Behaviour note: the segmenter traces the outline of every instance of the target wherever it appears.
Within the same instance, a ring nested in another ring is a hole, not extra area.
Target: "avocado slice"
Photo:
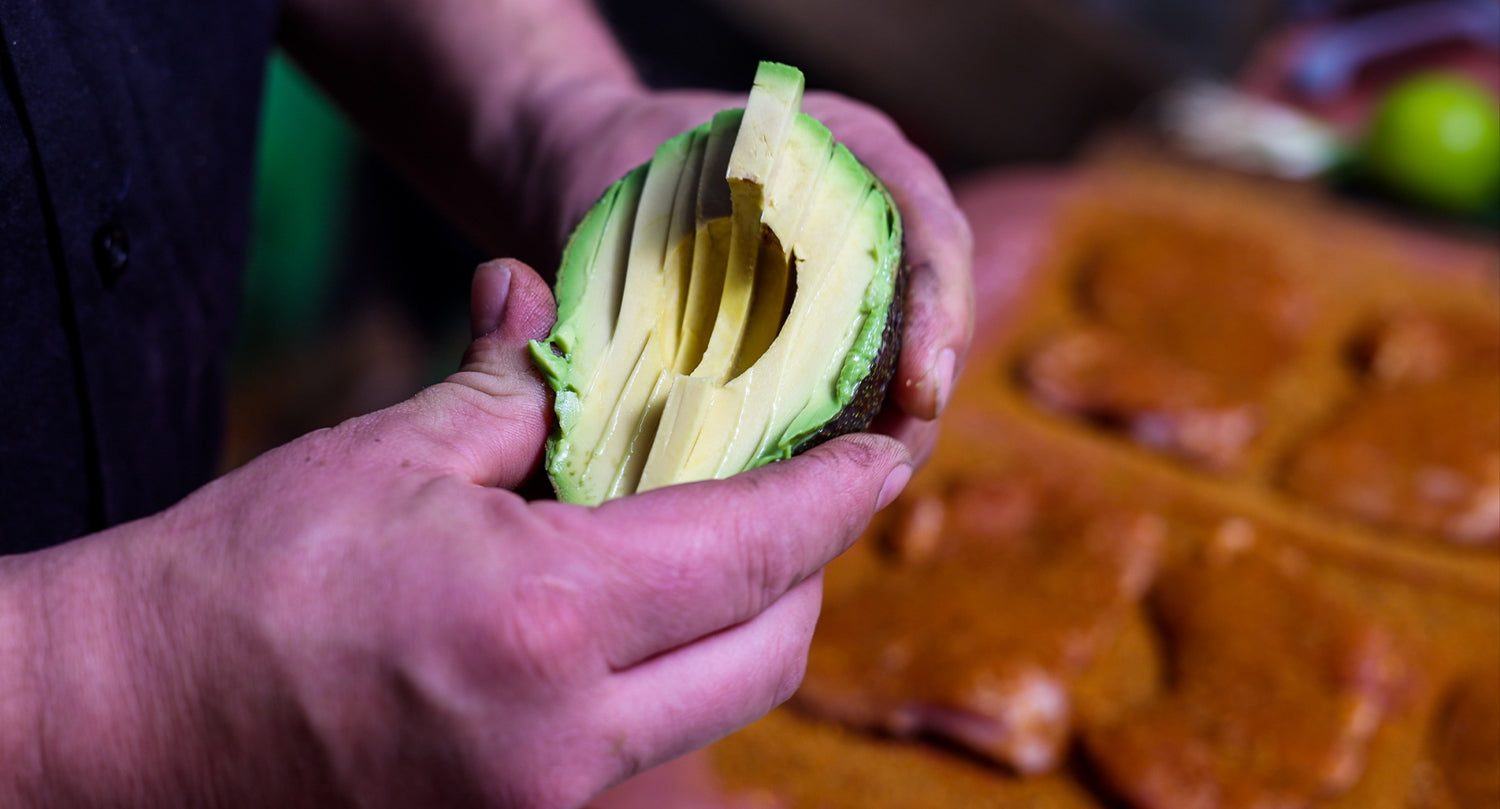
[[[721,111],[713,119],[660,145],[652,158],[607,189],[571,234],[554,284],[559,318],[550,336],[531,345],[533,359],[554,391],[557,422],[547,446],[547,470],[560,499],[587,504],[674,483],[722,477],[790,456],[832,436],[866,428],[883,401],[899,351],[903,274],[901,218],[886,188],[819,122],[799,110],[805,81],[797,69],[767,61],[759,66],[746,108]]]

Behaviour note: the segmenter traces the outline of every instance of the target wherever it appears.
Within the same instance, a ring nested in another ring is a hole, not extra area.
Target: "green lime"
[[[1465,77],[1447,73],[1425,73],[1406,79],[1389,90],[1378,103],[1363,150],[1363,166],[1370,178],[1412,202],[1467,215],[1485,209],[1500,192],[1500,107],[1493,91]]]

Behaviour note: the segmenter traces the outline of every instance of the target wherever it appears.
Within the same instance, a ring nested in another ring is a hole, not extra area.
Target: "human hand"
[[[729,787],[718,773],[712,745],[672,760],[636,776],[597,796],[589,803],[586,809],[794,809],[789,803],[763,787],[736,789]]]
[[[885,114],[834,93],[807,93],[802,109],[822,121],[889,189],[903,216],[908,274],[902,347],[891,389],[891,403],[873,429],[901,440],[919,460],[929,454],[936,436],[936,418],[943,409],[968,350],[973,331],[972,238],[967,222],[936,166],[908,140]],[[695,91],[650,92],[631,85],[581,86],[556,100],[543,136],[545,163],[556,168],[543,174],[556,190],[560,213],[558,239],[562,239],[609,183],[652,156],[657,144],[710,119],[717,110],[745,104],[744,96]]]
[[[571,807],[618,780],[724,735],[782,702],[799,683],[819,605],[821,567],[856,538],[876,509],[894,497],[910,474],[905,452],[892,440],[870,435],[843,437],[800,456],[728,479],[668,487],[589,508],[555,502],[528,502],[508,490],[533,470],[548,426],[548,399],[526,356],[526,342],[548,332],[553,309],[544,282],[522,264],[492,261],[475,274],[474,342],[460,372],[402,404],[301,438],[212,483],[165,513],[40,555],[19,568],[36,592],[43,702],[36,794],[59,805],[444,806]]]

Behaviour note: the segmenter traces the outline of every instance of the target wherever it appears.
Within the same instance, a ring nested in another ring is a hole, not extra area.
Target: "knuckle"
[[[750,529],[737,531],[740,560],[737,566],[745,586],[739,590],[743,602],[736,605],[738,615],[745,616],[757,615],[773,602],[786,587],[785,561],[776,557],[785,555],[776,553],[774,549],[785,544],[785,538],[776,533]]]
[[[966,262],[972,260],[974,237],[972,224],[967,217],[955,207],[953,216],[947,217],[951,231],[948,235],[951,244],[955,245]]]
[[[851,108],[855,117],[863,126],[867,127],[875,134],[884,138],[898,139],[904,144],[906,140],[900,127],[889,114],[877,108],[862,104],[856,104]]]
[[[920,259],[911,262],[912,269],[918,277],[929,276],[942,279],[949,284],[966,283],[970,275],[974,241],[972,224],[946,197],[944,204],[931,206],[927,209],[931,214],[923,218],[920,226],[915,230],[914,251],[920,251]]]
[[[594,675],[594,659],[598,657],[595,635],[586,611],[584,595],[576,584],[560,577],[540,574],[524,577],[513,586],[508,605],[508,612],[502,619],[502,644],[505,649],[506,667],[523,682],[545,689],[568,686]]]
[[[795,598],[800,606],[781,636],[776,658],[778,664],[774,672],[769,694],[772,700],[771,708],[786,702],[799,689],[805,676],[820,600],[816,597],[808,598],[809,593],[804,590],[787,597]]]
[[[797,531],[783,524],[768,524],[761,518],[753,517],[734,529],[738,559],[730,567],[737,579],[724,595],[738,602],[733,604],[734,614],[743,618],[759,615],[774,603],[805,574],[800,558],[802,554],[795,548],[796,543],[807,541]],[[806,518],[796,503],[784,510],[795,519]]]
[[[800,687],[805,677],[808,659],[808,651],[805,646],[792,654],[787,655],[780,670],[778,679],[772,694],[772,703],[770,708],[774,708],[788,701]]]
[[[906,145],[906,139],[895,119],[880,109],[836,93],[815,92],[807,94],[804,106],[819,119],[825,121],[840,140],[853,139],[864,143],[868,139],[893,140]]]
[[[829,455],[820,460],[828,467],[822,478],[830,483],[830,488],[812,499],[818,506],[842,518],[841,526],[844,531],[857,530],[868,515],[867,510],[873,507],[875,498],[885,478],[879,472],[889,465],[881,445],[893,439],[869,435],[852,435],[843,437],[830,447]]]
[[[851,435],[841,442],[840,454],[845,457],[840,460],[854,465],[863,470],[873,467],[877,463],[879,453],[871,443],[871,439],[858,435]],[[839,462],[838,460],[831,458],[826,461],[831,465]]]
[[[596,509],[559,501],[542,501],[528,504],[527,510],[540,524],[539,529],[550,537],[563,538],[588,545],[601,545],[603,540]]]

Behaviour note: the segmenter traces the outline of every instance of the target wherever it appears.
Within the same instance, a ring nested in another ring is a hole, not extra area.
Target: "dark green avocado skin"
[[[904,259],[905,248],[903,243],[902,258],[899,263],[891,303],[888,310],[879,353],[869,372],[855,390],[854,395],[848,404],[819,430],[796,447],[792,454],[799,454],[837,436],[866,430],[884,406],[887,393],[897,365],[902,342],[904,303],[909,268]]]

